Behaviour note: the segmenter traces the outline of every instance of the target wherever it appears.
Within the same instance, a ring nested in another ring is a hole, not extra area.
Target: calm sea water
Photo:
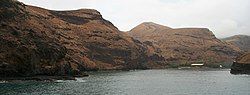
[[[59,80],[56,82],[36,82],[26,81],[10,83],[0,83],[0,95],[13,95],[17,94],[26,95],[39,95],[43,94],[50,95],[103,95],[250,95],[250,75],[231,75],[228,70],[173,70],[139,70],[137,71],[120,71],[98,72],[90,72],[91,75],[89,77],[79,78],[75,81],[63,81]]]

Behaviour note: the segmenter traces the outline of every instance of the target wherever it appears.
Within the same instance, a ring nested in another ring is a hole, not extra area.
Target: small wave
[[[68,82],[85,82],[87,81],[81,78],[75,78],[75,80],[56,80],[55,82],[59,83]]]
[[[8,81],[0,81],[0,83],[8,83]]]
[[[246,74],[241,74],[237,76],[249,77],[250,75]]]
[[[60,82],[65,82],[65,80],[56,80],[55,82],[62,83]]]
[[[85,82],[87,81],[81,78],[76,78],[76,81],[79,82]]]

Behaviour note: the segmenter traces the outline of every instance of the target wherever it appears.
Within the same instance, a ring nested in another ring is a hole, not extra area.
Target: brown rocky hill
[[[54,11],[24,4],[14,0],[1,0],[0,5],[0,76],[20,76],[43,75],[79,75],[83,71],[91,70],[122,69],[146,69],[148,64],[154,62],[150,59],[164,60],[155,54],[150,53],[146,45],[122,32],[121,32],[110,22],[102,18],[102,16],[98,11],[91,9],[84,9],[68,11]]]
[[[209,65],[213,63],[219,63],[232,62],[234,57],[240,52],[240,49],[224,42],[223,42],[215,37],[213,33],[208,29],[204,28],[182,28],[174,29],[164,26],[150,22],[146,22],[137,26],[127,33],[130,35],[139,40],[143,42],[152,42],[154,47],[159,48],[155,51],[158,51],[159,55],[164,57],[165,58],[167,63],[178,63],[182,64],[199,63],[205,63],[205,65]]]
[[[238,57],[237,57],[235,61],[231,67],[231,69],[230,73],[235,74],[250,74],[250,53],[247,53],[242,55]]]
[[[236,35],[231,37],[225,38],[222,39],[222,40],[235,46],[240,48],[240,49],[245,51],[250,52],[250,36],[244,35]]]
[[[243,54],[243,55],[236,58],[236,62],[244,64],[250,64],[250,53],[246,53],[248,54]]]

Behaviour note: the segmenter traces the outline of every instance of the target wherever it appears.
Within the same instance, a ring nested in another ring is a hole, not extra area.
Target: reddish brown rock
[[[81,74],[81,71],[94,70],[124,69],[143,69],[148,68],[148,63],[153,64],[150,58],[153,57],[163,60],[158,56],[147,52],[148,48],[144,44],[139,41],[134,39],[123,32],[121,32],[110,22],[102,18],[101,14],[97,11],[92,9],[84,9],[68,11],[53,11],[33,6],[25,5],[19,2],[12,0],[1,0],[0,11],[0,49],[0,72],[1,76],[21,76],[44,75],[76,75]]]
[[[150,42],[159,50],[157,50],[159,54],[165,58],[167,63],[187,64],[196,63],[196,62],[201,63],[205,63],[205,65],[209,65],[215,63],[215,64],[228,62],[232,62],[234,57],[238,55],[240,51],[240,49],[234,46],[221,41],[221,40],[217,39],[214,35],[209,29],[203,28],[181,28],[175,29],[150,22],[146,22],[137,26],[127,33],[130,35],[139,40],[143,42]]]
[[[238,47],[242,50],[248,52],[250,52],[250,36],[246,35],[236,35],[231,37],[225,38],[223,38],[222,41],[226,42],[235,46],[236,47]]]

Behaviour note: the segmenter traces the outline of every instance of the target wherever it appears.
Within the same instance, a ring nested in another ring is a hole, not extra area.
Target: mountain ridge
[[[226,42],[240,48],[241,49],[247,52],[250,52],[250,36],[248,35],[235,35],[230,37],[224,38],[223,37],[222,41]]]
[[[154,27],[159,29],[151,30],[144,31],[147,27],[148,26],[142,27],[141,28],[141,24],[140,24],[127,33],[136,39],[137,39],[143,42],[147,41],[151,42],[163,52],[159,55],[162,55],[166,60],[173,61],[177,61],[177,63],[181,61],[185,64],[189,62],[186,61],[201,61],[205,63],[217,63],[229,61],[230,59],[232,63],[233,58],[237,57],[239,51],[241,50],[236,47],[231,45],[223,42],[216,38],[212,31],[206,28],[180,28],[172,29],[174,28],[168,29],[160,29],[162,25],[158,27]],[[157,30],[159,31],[154,31]]]

